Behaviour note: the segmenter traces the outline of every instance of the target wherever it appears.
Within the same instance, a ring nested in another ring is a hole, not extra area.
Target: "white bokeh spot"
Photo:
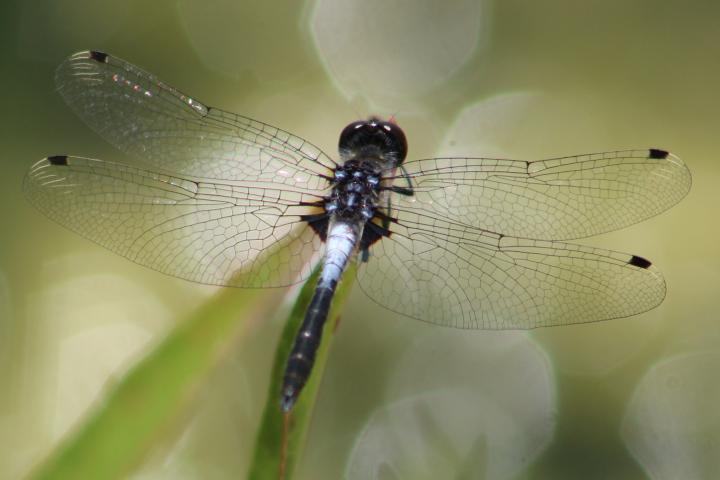
[[[531,465],[552,439],[555,426],[555,400],[554,381],[548,359],[538,346],[523,333],[512,332],[472,333],[466,331],[438,330],[414,344],[399,363],[388,384],[387,396],[394,401],[371,416],[357,440],[347,467],[347,479],[392,478],[453,478],[459,475],[490,479],[511,479]]]
[[[720,369],[720,354],[716,350],[676,356],[663,361],[649,370],[636,389],[626,411],[621,430],[622,437],[627,447],[653,480],[697,479],[715,479],[720,469],[720,449],[720,384],[717,380]]]
[[[318,52],[329,74],[341,92],[349,99],[364,97],[374,106],[390,108],[409,108],[410,100],[417,96],[429,93],[455,75],[472,57],[480,45],[483,22],[483,3],[475,0],[454,0],[446,2],[436,2],[432,0],[388,2],[373,0],[358,2],[346,0],[317,0],[310,17],[311,32]]]

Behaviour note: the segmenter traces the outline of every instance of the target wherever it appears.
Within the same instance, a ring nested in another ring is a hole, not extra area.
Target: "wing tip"
[[[88,57],[93,60],[97,61],[99,63],[107,63],[107,61],[109,56],[108,54],[101,51],[96,50],[92,50],[88,52]]]
[[[630,259],[629,259],[627,263],[633,266],[635,266],[643,269],[647,269],[653,264],[650,261],[642,257],[634,255],[632,255]]]
[[[670,154],[668,151],[660,149],[652,148],[650,148],[648,152],[648,157],[649,159],[653,159],[664,160],[668,158]]]
[[[66,155],[53,155],[55,156],[50,156],[46,158],[46,160],[50,165],[59,166],[67,166],[69,165],[68,160],[68,156]]]

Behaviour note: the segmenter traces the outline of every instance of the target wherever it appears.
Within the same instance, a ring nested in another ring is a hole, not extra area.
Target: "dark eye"
[[[339,143],[339,149],[342,151],[349,151],[357,154],[368,148],[379,148],[382,153],[386,155],[393,155],[399,164],[405,159],[407,152],[407,143],[405,135],[401,128],[394,123],[374,118],[370,118],[369,120],[357,121],[350,124],[344,128],[340,136]]]
[[[339,147],[341,150],[345,149],[354,148],[357,143],[359,137],[364,135],[365,130],[364,128],[368,121],[356,121],[346,126],[341,133],[339,141]]]
[[[389,122],[382,122],[382,128],[386,131],[388,138],[388,150],[395,152],[400,163],[404,160],[407,154],[407,141],[404,132],[397,124]]]

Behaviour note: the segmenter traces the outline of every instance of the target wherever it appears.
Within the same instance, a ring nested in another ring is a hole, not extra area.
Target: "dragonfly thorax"
[[[381,170],[376,162],[368,161],[350,160],[335,170],[332,192],[325,202],[325,209],[327,213],[353,222],[370,220],[375,214],[376,205],[381,181],[380,174]]]

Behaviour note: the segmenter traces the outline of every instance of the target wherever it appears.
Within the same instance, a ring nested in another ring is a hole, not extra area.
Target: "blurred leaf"
[[[192,394],[218,361],[222,353],[250,330],[247,320],[267,317],[280,303],[284,289],[245,290],[223,289],[209,301],[195,312],[125,376],[81,426],[72,432],[29,477],[35,479],[92,479],[121,478],[139,464],[155,440],[173,421],[190,399]]]

